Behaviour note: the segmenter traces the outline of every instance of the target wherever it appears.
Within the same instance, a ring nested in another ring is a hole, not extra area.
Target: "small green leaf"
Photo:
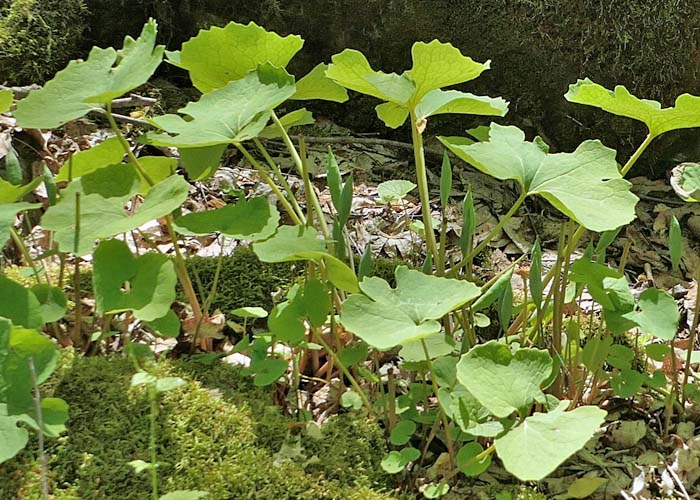
[[[530,293],[532,300],[538,311],[542,308],[543,293],[542,274],[542,253],[539,238],[537,238],[531,254],[531,261],[529,277],[529,281]]]
[[[444,334],[438,333],[425,338],[421,341],[412,342],[405,344],[399,352],[399,356],[405,361],[410,362],[419,362],[426,361],[425,352],[423,348],[423,342],[425,342],[429,356],[431,360],[442,356],[446,356],[454,352],[456,344],[453,338]]]
[[[587,340],[582,352],[582,361],[586,367],[594,374],[602,368],[603,364],[607,358],[611,348],[613,339],[609,336],[604,338],[597,337],[593,337]]]
[[[678,196],[688,202],[700,202],[700,164],[687,162],[672,168],[671,185]]]
[[[563,411],[570,403],[564,400],[558,408],[548,413],[536,413],[528,417],[523,424],[516,427],[495,440],[495,447],[499,457],[508,471],[522,481],[538,481],[549,475],[562,463],[586,444],[600,428],[604,421],[606,414],[604,410],[591,406],[583,406],[569,412]],[[537,459],[533,459],[532,450],[537,450]]]
[[[623,369],[622,371],[611,378],[611,385],[616,395],[622,398],[631,398],[637,395],[641,389],[646,379],[644,375],[637,371],[632,369]]]
[[[0,246],[4,246],[11,237],[11,228],[14,224],[18,213],[28,210],[40,208],[42,204],[35,204],[24,202],[20,202],[16,203],[10,203],[0,204]]]
[[[204,235],[219,232],[228,237],[240,240],[257,241],[267,239],[275,233],[279,220],[279,214],[276,208],[269,203],[266,198],[260,197],[249,200],[242,199],[234,205],[227,205],[221,208],[199,212],[192,213],[175,218],[175,228],[180,234],[197,235]]]
[[[682,254],[682,240],[680,224],[675,216],[672,216],[669,228],[669,249],[673,270],[677,272],[678,270]]]
[[[492,286],[487,289],[472,306],[471,310],[474,312],[480,311],[485,309],[503,297],[505,292],[508,287],[511,287],[511,280],[514,269],[512,266],[509,270],[501,275]]]
[[[624,86],[616,86],[612,92],[586,78],[571,85],[565,97],[570,102],[597,107],[607,112],[641,121],[648,127],[650,136],[654,137],[669,131],[700,126],[700,97],[684,94],[677,98],[673,108],[662,108],[659,102],[646,99],[640,99],[631,94]]]
[[[38,177],[26,185],[20,186],[16,186],[4,180],[0,179],[0,204],[12,203],[17,201],[29,194],[42,182],[42,178]]]
[[[667,292],[653,288],[644,291],[639,297],[636,310],[623,315],[623,318],[632,321],[638,326],[642,333],[655,336],[660,339],[671,340],[675,337],[680,319],[680,314],[675,299]]]
[[[473,245],[473,240],[476,229],[476,217],[475,210],[471,188],[470,187],[463,201],[462,233],[461,232],[459,243],[463,256],[467,255],[471,252]]]
[[[474,461],[475,458],[485,450],[478,442],[471,442],[464,445],[457,454],[456,458],[457,466],[463,474],[469,477],[475,477],[486,471],[491,466],[491,456],[489,455],[478,461]]]
[[[6,178],[12,185],[17,186],[22,184],[23,178],[23,169],[18,156],[12,145],[10,145],[5,156],[5,166]]]
[[[2,89],[0,92],[0,113],[5,113],[10,110],[13,100],[13,93],[11,89]]]
[[[49,437],[56,437],[67,430],[65,424],[69,417],[69,410],[68,405],[63,399],[50,397],[41,399],[41,408],[44,427],[43,432]],[[38,422],[38,417],[34,419]]]
[[[520,348],[513,355],[508,347],[495,341],[491,341],[485,344],[476,346],[463,355],[457,366],[457,379],[479,402],[498,418],[506,418],[514,412],[528,408],[535,401],[544,399],[543,386],[552,372],[553,362],[551,356],[546,351],[528,348]]]
[[[44,324],[41,305],[36,296],[27,288],[7,278],[0,277],[0,316],[11,320],[14,325],[21,326],[31,329],[41,329]]]
[[[570,499],[583,499],[591,497],[596,490],[606,484],[609,480],[606,478],[588,476],[580,478],[574,481],[569,487],[565,496]]]
[[[279,118],[279,120],[286,132],[291,128],[306,125],[311,125],[315,123],[312,113],[304,108],[302,108],[286,114]],[[279,128],[276,124],[271,124],[266,127],[259,133],[258,137],[269,139],[280,138],[282,134]]]
[[[368,243],[365,247],[365,249],[360,260],[358,272],[358,279],[362,280],[364,278],[372,275],[374,266],[373,257],[371,249],[371,245]]]
[[[390,440],[391,444],[397,446],[401,446],[407,444],[410,440],[411,436],[415,433],[416,429],[416,423],[410,420],[401,420],[392,430],[390,436]]]
[[[377,187],[377,191],[381,202],[387,204],[397,204],[411,191],[417,187],[415,183],[405,180],[391,180],[380,183]]]
[[[28,443],[29,434],[26,429],[18,426],[20,419],[16,416],[4,416],[0,410],[0,442],[2,442],[2,446],[0,446],[0,464],[14,458]],[[5,405],[0,404],[0,408]]]
[[[67,309],[67,298],[65,293],[61,288],[45,284],[37,284],[32,287],[31,291],[39,301],[42,318],[44,323],[49,323],[57,321],[64,317]]]
[[[224,27],[213,27],[207,30],[200,30],[198,34],[183,44],[181,51],[166,52],[167,61],[188,71],[194,86],[204,93],[225,87],[229,82],[241,79],[260,65],[268,63],[281,68],[286,67],[289,62],[302,47],[304,42],[299,35],[280,36],[276,33],[268,31],[252,22],[247,25],[231,22]]]
[[[167,392],[175,389],[185,385],[185,381],[179,377],[159,377],[156,381],[155,386],[158,393]]]
[[[445,151],[441,168],[440,185],[440,193],[441,205],[443,209],[448,206],[452,188],[452,166],[447,152]]]
[[[255,372],[254,383],[257,386],[267,386],[276,382],[279,378],[283,376],[289,367],[289,363],[285,359],[267,358],[251,365],[251,369]]]
[[[171,492],[160,497],[159,500],[198,500],[204,498],[208,496],[208,492],[195,490],[179,490],[177,491]]]
[[[18,102],[14,114],[17,120],[17,125],[26,128],[57,128],[65,123],[76,119],[145,83],[149,79],[161,62],[163,54],[163,46],[155,46],[157,27],[156,22],[151,19],[145,25],[139,38],[135,40],[126,36],[122,50],[93,48],[85,61],[79,60],[73,61],[40,89],[30,92],[28,96]]]
[[[181,328],[181,324],[179,319],[175,313],[172,310],[168,310],[166,314],[162,317],[157,319],[145,322],[147,326],[159,336],[163,338],[175,338],[179,336]]]
[[[134,469],[134,473],[138,475],[146,471],[156,468],[156,465],[146,462],[142,460],[138,459],[139,460],[134,460],[126,463]]]
[[[450,490],[450,484],[443,482],[438,483],[431,483],[427,484],[423,490],[423,494],[425,498],[432,499],[439,498],[447,494]]]
[[[244,318],[264,318],[268,316],[267,310],[259,307],[242,307],[235,309],[230,313],[236,316]]]
[[[155,321],[166,316],[175,297],[175,288],[177,277],[173,263],[167,255],[150,253],[135,257],[125,242],[118,240],[107,240],[100,243],[94,253],[93,270],[93,282],[96,298],[96,310],[101,314],[131,311],[138,318],[145,321]],[[128,293],[121,290],[125,283],[129,283]]]
[[[615,160],[616,152],[597,141],[585,141],[572,153],[547,154],[536,142],[526,142],[524,132],[515,127],[492,123],[489,142],[470,143],[461,138],[441,137],[440,141],[455,154],[481,171],[498,179],[515,179],[528,196],[541,195],[562,212],[587,228],[598,232],[617,228],[632,221],[636,217],[634,209],[638,198],[630,192],[631,184],[621,177]],[[608,210],[601,212],[600,207],[603,202]]]
[[[352,390],[348,390],[343,393],[340,399],[340,404],[345,408],[351,408],[357,410],[361,409],[363,404],[362,400],[359,394]]]

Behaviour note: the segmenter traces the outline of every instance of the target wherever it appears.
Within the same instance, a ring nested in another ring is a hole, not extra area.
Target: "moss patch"
[[[18,85],[41,82],[50,77],[58,70],[64,67],[70,59],[76,57],[78,51],[83,45],[83,33],[87,25],[85,17],[88,12],[82,0],[6,0],[0,2],[0,84],[4,81]]]
[[[187,379],[187,385],[163,396],[159,421],[159,450],[161,489],[165,492],[180,489],[209,490],[211,500],[240,499],[387,499],[395,497],[378,492],[388,484],[378,465],[384,450],[381,432],[375,424],[347,417],[334,418],[323,428],[324,438],[316,442],[305,436],[301,440],[300,457],[275,464],[274,454],[287,438],[287,420],[266,403],[268,394],[251,386],[235,369],[226,366],[206,367],[179,362],[162,366],[163,371]],[[135,474],[127,462],[137,459],[148,460],[148,401],[143,391],[128,388],[133,367],[123,358],[75,358],[63,366],[53,384],[55,394],[69,402],[71,415],[67,434],[49,444],[49,465],[54,499],[100,499],[141,500],[149,496],[149,479]],[[32,452],[28,452],[0,467],[0,498],[39,499],[37,465]]]

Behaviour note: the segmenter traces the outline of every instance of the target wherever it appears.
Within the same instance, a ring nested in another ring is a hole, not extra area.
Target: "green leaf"
[[[558,408],[548,413],[536,413],[526,419],[524,423],[495,440],[495,446],[499,457],[508,471],[522,481],[538,481],[549,475],[563,462],[586,444],[600,428],[604,421],[606,414],[604,410],[591,406],[583,406],[569,412],[564,411],[570,402],[564,400]]]
[[[616,86],[613,92],[586,78],[571,85],[565,97],[570,102],[592,106],[599,108],[610,113],[634,119],[642,122],[648,127],[650,136],[654,137],[669,131],[700,126],[700,97],[684,94],[676,99],[675,106],[671,108],[662,108],[660,102],[644,99],[640,99],[633,95],[623,86]]]
[[[55,182],[63,182],[78,178],[82,176],[104,167],[121,163],[125,153],[122,145],[118,137],[110,137],[101,143],[86,150],[77,152],[70,157],[60,168],[58,173],[55,178]]]
[[[0,464],[15,457],[27,445],[29,434],[27,430],[18,426],[20,419],[15,416],[7,416],[3,415],[0,409],[0,443],[3,443],[0,447]],[[0,407],[5,406],[0,404]]]
[[[146,321],[153,321],[164,317],[168,312],[172,303],[175,299],[175,288],[177,277],[173,263],[167,255],[150,253],[135,257],[125,242],[118,240],[107,240],[100,243],[94,253],[93,270],[93,282],[96,298],[96,309],[100,314],[115,313],[131,310],[137,318]],[[121,291],[125,283],[129,283],[128,292]]]
[[[169,62],[188,71],[194,86],[204,93],[225,87],[229,82],[240,79],[260,65],[268,63],[281,68],[286,67],[289,62],[302,47],[304,42],[299,35],[280,36],[276,33],[268,31],[252,22],[247,25],[231,22],[224,27],[213,27],[208,30],[200,30],[199,34],[183,44],[180,52],[167,52],[166,56]]]
[[[42,204],[35,204],[24,202],[20,202],[16,203],[12,203],[0,204],[0,247],[3,247],[11,237],[11,228],[14,224],[18,213],[28,210],[40,208]]]
[[[463,256],[468,255],[472,249],[473,245],[473,238],[475,234],[476,226],[476,216],[471,188],[470,187],[464,198],[463,203],[462,234],[461,232],[459,243]]]
[[[150,132],[141,137],[140,141],[159,146],[172,146],[184,148],[194,148],[239,143],[257,137],[269,120],[271,110],[289,98],[295,91],[293,78],[282,69],[266,65],[240,79],[232,82],[221,88],[203,95],[197,102],[192,102],[180,110],[188,119],[172,114],[160,116],[151,120],[153,124],[168,133]]]
[[[158,393],[167,392],[173,390],[185,385],[185,381],[179,377],[158,377],[155,384],[156,390]]]
[[[606,478],[588,476],[580,478],[574,481],[569,487],[565,496],[570,499],[583,499],[591,497],[596,490],[610,481]]]
[[[182,164],[187,172],[188,178],[192,181],[204,180],[212,176],[218,168],[220,164],[222,155],[228,146],[225,144],[218,144],[218,145],[199,148],[179,148]]]
[[[180,490],[172,492],[165,495],[161,496],[159,500],[198,500],[207,496],[208,496],[208,492],[195,490]]]
[[[452,337],[440,333],[421,339],[425,342],[427,349],[430,360],[451,354],[455,349],[455,342]],[[399,352],[399,356],[405,361],[410,362],[419,362],[426,361],[426,357],[422,342],[417,341],[405,344]]]
[[[606,338],[595,337],[588,339],[582,351],[582,361],[586,367],[594,374],[601,369],[608,356],[613,340],[611,336],[604,337]]]
[[[67,309],[67,298],[65,293],[61,288],[47,284],[38,284],[31,287],[31,292],[35,295],[39,302],[42,319],[44,323],[49,323],[57,321],[64,317]]]
[[[45,229],[54,231],[60,251],[85,255],[91,251],[95,240],[108,238],[118,234],[130,231],[150,221],[167,215],[179,207],[186,200],[189,190],[189,184],[180,176],[172,176],[154,186],[145,197],[140,207],[131,214],[125,210],[125,206],[134,195],[139,191],[140,181],[133,168],[123,165],[115,165],[99,169],[72,182],[61,194],[61,198],[57,204],[49,208],[42,218],[42,225]],[[80,223],[78,228],[76,222],[76,213],[79,205],[80,211]]]
[[[410,448],[405,448],[400,451],[392,451],[383,457],[380,465],[384,471],[390,474],[395,474],[400,472],[411,462],[416,460],[420,457],[420,453],[417,449],[408,447]]]
[[[340,404],[345,408],[351,408],[357,410],[361,409],[363,405],[362,399],[358,393],[352,390],[348,390],[343,393],[340,399]]]
[[[0,317],[10,319],[14,325],[22,326],[31,329],[41,329],[44,323],[42,315],[42,310],[39,301],[33,293],[27,288],[7,278],[0,277]]]
[[[139,459],[140,460],[134,460],[126,463],[134,469],[135,474],[139,475],[144,472],[156,468],[157,464],[152,464]]]
[[[285,130],[286,131],[293,127],[307,125],[311,125],[315,123],[312,113],[305,108],[302,108],[286,114],[279,119]],[[272,139],[282,137],[282,134],[276,124],[271,124],[263,129],[258,135],[258,137]]]
[[[171,310],[168,310],[165,316],[146,322],[147,327],[163,338],[175,338],[179,336],[181,328],[181,324],[179,319],[175,313]]]
[[[678,196],[688,202],[700,202],[700,164],[687,162],[677,166],[672,169],[671,185]]]
[[[151,19],[144,27],[139,38],[135,40],[126,36],[122,50],[93,48],[85,61],[79,60],[73,61],[40,89],[30,92],[28,96],[18,102],[14,114],[17,120],[17,125],[26,128],[56,128],[67,122],[74,120],[147,82],[161,62],[163,55],[163,46],[155,46],[157,27],[156,22]]]
[[[634,209],[638,198],[630,192],[631,184],[621,177],[615,159],[616,152],[597,141],[585,141],[572,153],[547,154],[536,142],[526,142],[524,133],[516,127],[499,125],[494,123],[490,126],[490,141],[470,144],[462,138],[452,138],[441,137],[440,141],[451,151],[483,172],[500,180],[515,179],[528,196],[541,195],[562,212],[590,230],[599,232],[617,228],[635,219]],[[600,211],[601,205],[605,205],[606,211]]]
[[[502,274],[496,281],[496,282],[487,289],[482,294],[472,306],[471,311],[476,312],[486,309],[498,300],[502,298],[507,288],[511,286],[511,281],[514,267],[511,267],[508,271]]]
[[[506,418],[516,411],[527,410],[534,401],[544,399],[543,386],[552,372],[553,362],[551,357],[546,351],[528,348],[520,348],[513,355],[508,347],[495,341],[491,341],[485,344],[474,347],[467,353],[463,355],[457,366],[457,379],[482,405],[498,418]]]
[[[324,242],[318,239],[315,229],[302,226],[281,226],[275,235],[265,241],[254,243],[253,250],[262,262],[284,262],[302,260],[325,261],[329,279],[335,286],[343,290],[353,292],[358,290],[356,277],[353,271],[344,263],[328,253]]]
[[[10,143],[5,160],[5,175],[8,181],[14,186],[21,185],[23,180],[23,171],[21,163],[13,146]]]
[[[348,100],[348,95],[346,89],[325,75],[329,65],[323,64],[319,64],[303,77],[296,83],[296,93],[290,98],[294,100],[310,100],[317,99],[342,103]]]
[[[475,477],[486,471],[491,466],[491,456],[489,455],[478,461],[474,461],[475,458],[485,450],[478,442],[471,442],[464,445],[457,454],[456,458],[457,466],[462,473],[469,477]]]
[[[532,300],[538,311],[542,308],[543,295],[542,270],[542,253],[539,238],[537,238],[532,251],[529,277],[530,293]]]
[[[269,203],[266,198],[260,197],[249,200],[242,199],[234,205],[228,205],[221,208],[188,214],[175,218],[174,224],[177,231],[182,234],[195,235],[204,235],[219,232],[226,236],[241,240],[257,241],[267,239],[275,233],[279,220],[279,214],[276,208]]]
[[[43,180],[39,177],[24,186],[16,186],[4,180],[0,179],[0,204],[13,203],[31,193]]]
[[[439,498],[447,494],[450,490],[450,485],[444,481],[439,483],[431,483],[427,484],[423,490],[423,494],[425,498],[432,499]]]
[[[157,184],[163,181],[175,173],[178,164],[177,159],[160,156],[145,156],[138,159],[142,168],[153,183]],[[151,189],[150,183],[138,172],[141,183],[139,190],[139,194],[146,195]]]
[[[365,295],[356,294],[349,297],[342,306],[341,321],[344,327],[378,350],[385,350],[425,338],[440,331],[440,324],[436,321],[449,312],[475,299],[480,294],[477,286],[470,282],[437,277],[401,266],[395,270],[397,287],[392,289],[386,281],[377,277],[363,279],[359,286]]]
[[[503,116],[507,111],[507,104],[504,100],[477,96],[456,91],[443,91],[438,89],[474,79],[489,67],[489,63],[481,64],[464,55],[452,45],[433,40],[429,43],[417,42],[412,47],[413,68],[400,75],[393,73],[385,73],[373,70],[365,56],[356,50],[348,49],[332,57],[332,63],[326,72],[327,76],[346,88],[387,101],[376,107],[377,115],[390,127],[397,128],[404,123],[410,112],[414,112],[417,120],[423,120],[431,115],[445,113],[464,113]]]
[[[381,203],[390,204],[397,204],[411,191],[417,187],[413,182],[406,180],[391,180],[380,183],[377,187],[377,190]]]
[[[618,397],[625,398],[632,398],[638,394],[646,380],[645,376],[641,373],[632,369],[624,369],[619,373],[612,377],[610,382],[614,392]]]
[[[447,152],[445,151],[441,168],[440,183],[440,197],[442,209],[447,208],[452,189],[452,166]]]
[[[5,113],[10,110],[13,100],[13,93],[11,89],[2,89],[0,92],[0,113]]]
[[[267,386],[276,382],[279,378],[283,376],[289,367],[289,363],[285,359],[271,358],[266,358],[251,365],[251,369],[255,372],[254,383],[257,386]]]
[[[243,318],[264,318],[268,316],[267,310],[259,307],[242,307],[233,310],[230,314]]]
[[[644,334],[653,335],[661,339],[668,340],[672,340],[675,336],[678,330],[678,325],[680,318],[680,314],[675,299],[667,292],[653,288],[644,291],[639,297],[636,310],[623,315],[624,318],[634,322]]]
[[[417,427],[414,421],[408,420],[402,420],[391,430],[390,439],[391,444],[397,446],[401,446],[407,444],[410,440],[411,436],[415,433]]]
[[[43,432],[49,437],[56,437],[67,430],[65,424],[69,417],[69,411],[68,404],[63,400],[59,398],[44,398],[41,400],[42,416],[44,427]],[[38,417],[34,419],[38,422]]]

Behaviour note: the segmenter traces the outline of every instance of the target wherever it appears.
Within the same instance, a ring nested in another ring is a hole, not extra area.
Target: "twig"
[[[134,107],[145,106],[149,106],[154,104],[157,102],[157,98],[146,97],[135,94],[130,94],[129,97],[120,98],[112,100],[112,108]]]

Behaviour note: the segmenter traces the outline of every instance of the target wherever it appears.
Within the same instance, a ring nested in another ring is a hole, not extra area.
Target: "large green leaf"
[[[354,292],[358,291],[357,278],[352,270],[344,263],[327,252],[325,243],[317,238],[317,234],[314,229],[302,226],[281,226],[275,235],[264,241],[258,242],[253,245],[254,251],[262,262],[284,262],[300,260],[324,261],[329,280],[337,287],[343,290]]]
[[[415,113],[417,120],[423,120],[435,114],[452,113],[463,113],[496,116],[503,116],[507,111],[507,102],[500,98],[480,97],[454,90],[444,92],[441,88],[469,81],[477,77],[485,70],[489,68],[489,63],[478,63],[465,56],[452,45],[434,40],[430,43],[418,42],[412,47],[413,67],[400,75],[395,73],[384,73],[373,69],[363,54],[355,50],[348,49],[334,56],[325,75],[346,88],[381,99],[387,102],[376,107],[377,113],[388,127],[396,128],[402,125],[411,112]]]
[[[185,148],[195,148],[238,143],[254,138],[263,130],[269,119],[271,110],[292,96],[295,92],[294,79],[282,69],[267,65],[239,80],[234,81],[219,89],[203,95],[199,101],[190,103],[179,111],[190,118],[187,120],[178,115],[164,115],[153,119],[151,122],[168,133],[148,133],[141,139],[145,142],[160,146],[173,146]]]
[[[175,219],[175,227],[181,234],[202,235],[219,232],[226,236],[237,239],[253,241],[263,240],[272,236],[277,228],[279,220],[279,214],[276,208],[269,203],[266,198],[260,197],[249,200],[243,199],[234,205],[228,205],[222,208],[184,215]]]
[[[475,299],[480,293],[478,286],[466,281],[443,278],[425,274],[400,265],[395,271],[397,287],[393,288],[384,280],[376,277],[366,278],[359,284],[364,295],[356,294],[349,297],[342,306],[341,321],[344,327],[378,350],[386,350],[396,346],[423,339],[440,331],[441,327],[437,320],[449,312]]]
[[[0,403],[0,464],[16,456],[27,445],[29,434],[27,430],[17,425],[21,420],[16,416],[4,416],[1,407],[5,406]]]
[[[273,32],[269,32],[252,22],[247,25],[231,22],[224,27],[213,27],[207,30],[201,30],[197,35],[183,44],[181,51],[166,52],[166,57],[169,62],[188,71],[194,86],[204,93],[224,87],[231,81],[239,80],[262,64],[268,63],[283,68],[302,47],[304,42],[298,35],[281,36]]]
[[[562,401],[556,409],[548,413],[536,413],[526,419],[522,424],[495,440],[496,450],[506,469],[522,481],[538,481],[549,475],[565,460],[583,447],[600,428],[604,421],[606,414],[605,410],[592,406],[583,406],[569,412],[564,411],[568,405],[569,401]]]
[[[650,136],[657,136],[672,130],[700,127],[700,97],[687,94],[680,95],[676,100],[674,107],[668,108],[662,108],[660,103],[654,100],[640,99],[633,95],[623,86],[616,86],[613,92],[586,78],[571,85],[565,97],[571,102],[597,107],[610,113],[641,121],[648,127]]]
[[[296,82],[296,91],[291,99],[296,100],[310,100],[317,99],[338,102],[344,102],[348,100],[348,95],[346,89],[326,76],[327,64],[320,64],[315,67],[306,75]]]
[[[132,230],[150,221],[169,214],[183,203],[188,195],[189,185],[181,176],[172,176],[154,186],[149,192],[138,209],[130,215],[125,208],[125,204],[139,191],[141,182],[135,171],[129,165],[115,165],[102,168],[73,181],[68,187],[61,192],[61,198],[57,204],[49,208],[42,218],[42,226],[55,232],[55,238],[61,251],[83,255],[91,251],[95,240],[107,238]],[[76,222],[78,207],[80,215],[79,228]]]
[[[94,253],[93,268],[93,281],[96,299],[96,310],[102,314],[132,311],[137,318],[146,321],[153,321],[164,317],[170,311],[170,307],[175,298],[175,288],[177,277],[173,263],[165,254],[147,253],[138,257],[134,256],[125,242],[118,240],[107,240],[100,243]],[[129,284],[127,291],[122,291],[125,283]]]
[[[109,165],[119,164],[124,156],[125,152],[121,143],[118,137],[111,137],[101,143],[86,150],[77,152],[70,157],[60,168],[58,173],[55,178],[56,182],[68,181],[82,176]]]
[[[149,20],[144,27],[139,38],[135,40],[126,36],[122,50],[93,48],[85,61],[79,60],[71,62],[42,88],[31,92],[28,96],[18,102],[14,114],[17,120],[17,125],[26,128],[55,128],[69,121],[76,119],[145,83],[151,76],[162,60],[164,50],[162,46],[155,46],[157,27],[155,20]]]
[[[543,386],[552,373],[553,360],[546,351],[528,348],[518,349],[514,355],[506,345],[492,341],[475,347],[463,355],[457,366],[457,379],[476,399],[496,417],[505,418],[517,411],[526,411],[533,402],[544,400]]]
[[[42,182],[42,178],[38,177],[26,185],[14,185],[0,178],[0,204],[12,203],[22,198],[31,192]]]
[[[541,195],[562,212],[587,228],[598,232],[615,229],[635,219],[635,206],[638,198],[630,192],[631,184],[621,177],[615,159],[615,151],[602,145],[599,141],[585,141],[572,153],[547,154],[539,141],[525,142],[525,135],[518,127],[500,125],[493,123],[490,129],[490,140],[486,142],[471,143],[469,139],[454,137],[441,137],[441,142],[454,153],[480,170],[498,179],[515,179],[528,195]]]

